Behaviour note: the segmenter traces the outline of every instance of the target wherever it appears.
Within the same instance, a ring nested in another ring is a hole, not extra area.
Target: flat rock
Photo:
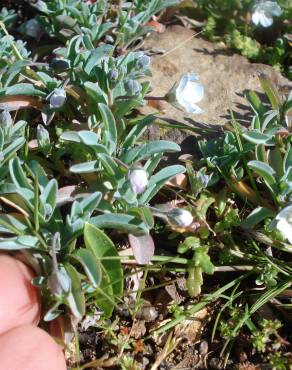
[[[234,111],[236,119],[243,121],[249,121],[250,110],[244,97],[247,90],[253,90],[261,92],[258,76],[263,73],[280,87],[291,86],[291,82],[285,78],[273,68],[267,65],[251,63],[245,57],[241,56],[218,44],[211,43],[201,38],[195,36],[194,31],[180,26],[170,26],[163,34],[152,34],[145,42],[143,46],[144,50],[151,50],[164,49],[164,54],[152,56],[152,78],[150,78],[153,89],[152,96],[163,96],[184,73],[195,72],[200,76],[199,82],[205,87],[205,97],[198,105],[205,111],[201,115],[188,114],[178,110],[165,102],[161,103],[159,108],[162,109],[160,116],[181,122],[190,123],[199,122],[214,125],[223,125],[230,120],[230,108]],[[151,129],[149,134],[150,138],[167,137],[179,143],[187,136],[176,130],[164,131],[156,127]]]

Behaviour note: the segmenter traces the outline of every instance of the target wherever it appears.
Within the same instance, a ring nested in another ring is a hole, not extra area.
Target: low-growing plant
[[[94,31],[90,24],[102,19],[104,10],[113,11],[113,4],[107,4],[112,9],[102,8],[100,4],[88,4],[78,1],[53,1],[46,3],[39,1],[35,5],[45,16],[36,17],[47,36],[60,38],[63,43],[51,51],[51,57],[41,54],[36,62],[18,49],[18,45],[8,33],[6,26],[2,22],[2,29],[9,41],[2,58],[0,101],[2,110],[0,135],[1,163],[0,193],[2,205],[1,223],[1,249],[13,251],[22,250],[30,264],[35,268],[38,276],[34,281],[42,290],[46,306],[44,318],[50,321],[65,312],[64,307],[68,307],[74,319],[78,321],[84,316],[87,305],[94,304],[102,310],[105,317],[110,317],[117,301],[123,295],[123,272],[114,243],[100,230],[107,228],[117,230],[129,235],[135,256],[139,262],[149,262],[154,252],[154,244],[149,233],[154,226],[154,215],[149,203],[168,180],[185,171],[184,165],[161,167],[160,162],[166,152],[179,152],[179,145],[166,141],[142,141],[142,135],[155,118],[134,115],[133,110],[144,104],[145,95],[149,92],[149,83],[141,78],[149,75],[150,57],[141,52],[120,52],[120,43],[96,45],[104,34],[90,34],[89,30]],[[133,3],[141,17],[140,24],[144,24],[153,14],[172,2],[151,1],[146,9],[140,4]],[[65,37],[58,24],[64,21],[76,22],[76,33]],[[32,37],[30,20],[19,29],[29,30]],[[134,14],[132,9],[122,12],[124,16]],[[108,31],[110,24],[102,23]],[[12,50],[14,57],[7,59]]]
[[[43,299],[44,319],[49,322],[61,315],[69,315],[74,328],[88,312],[97,311],[107,320],[124,298],[124,259],[142,265],[144,284],[149,271],[185,273],[188,296],[186,305],[172,304],[169,309],[170,320],[154,330],[157,335],[172,328],[216,300],[225,300],[214,326],[213,339],[218,329],[226,341],[222,349],[222,354],[245,326],[252,333],[255,345],[259,351],[259,337],[277,335],[255,320],[255,313],[269,301],[288,289],[292,285],[290,256],[292,237],[292,152],[291,127],[292,94],[279,94],[276,87],[262,75],[260,79],[265,98],[250,90],[245,96],[252,110],[250,125],[241,125],[235,118],[214,136],[210,127],[206,133],[201,129],[197,144],[199,157],[182,156],[180,164],[167,164],[167,155],[181,151],[178,144],[165,140],[148,140],[145,134],[150,125],[161,123],[155,114],[143,115],[139,110],[150,100],[164,100],[187,113],[202,113],[198,105],[205,92],[195,73],[185,73],[163,97],[150,97],[151,87],[147,79],[151,74],[151,58],[139,49],[140,38],[152,30],[148,23],[152,16],[178,1],[157,0],[124,2],[120,6],[113,1],[39,0],[33,6],[37,15],[25,21],[15,30],[11,27],[16,20],[13,12],[3,10],[0,16],[1,39],[0,50],[0,250],[20,254],[36,273],[33,283],[40,288]],[[239,276],[207,289],[203,286],[209,276],[225,271],[240,272]],[[136,359],[123,352],[127,343],[121,341],[118,345],[123,368],[137,367]],[[135,307],[129,309],[133,321],[142,305],[142,285],[137,292]],[[226,12],[233,12],[235,6],[248,12],[250,2],[232,4],[225,1]],[[118,337],[109,323],[104,321],[103,330],[116,344]],[[259,286],[264,290],[251,303],[248,299],[250,290]],[[171,334],[163,356],[172,351],[176,343]],[[158,253],[154,245],[158,236],[165,240]],[[183,176],[186,186],[172,185],[178,176]],[[128,255],[120,255],[120,245],[130,247]],[[202,1],[199,6],[206,12],[218,8],[208,6]],[[228,313],[231,321],[219,323],[220,318]],[[274,355],[272,363],[281,363],[281,357]],[[190,130],[186,125],[179,123],[175,127]],[[243,296],[243,282],[248,292]],[[168,242],[175,248],[168,249]]]

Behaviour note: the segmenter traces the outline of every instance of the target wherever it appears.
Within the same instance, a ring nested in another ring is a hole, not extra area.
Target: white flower
[[[63,106],[66,99],[66,93],[64,89],[60,88],[56,88],[50,97],[50,106],[53,108],[59,108]]]
[[[138,168],[131,170],[129,173],[128,178],[133,191],[137,194],[139,194],[143,193],[146,188],[148,184],[148,175],[146,171],[142,168]]]
[[[26,35],[30,36],[31,37],[36,38],[40,36],[41,32],[41,28],[39,22],[35,19],[34,18],[29,20],[25,23],[25,31]]]
[[[174,85],[166,95],[165,98],[167,101],[175,106],[179,109],[184,110],[189,113],[198,114],[204,112],[195,104],[202,100],[204,95],[204,87],[196,82],[199,78],[197,74],[193,73],[189,73],[182,76],[179,82]]]
[[[188,210],[180,208],[174,208],[168,212],[167,215],[171,223],[178,227],[185,228],[189,226],[193,223],[193,217],[191,213]]]
[[[292,244],[292,205],[290,205],[280,211],[276,217],[277,224],[276,227],[281,233],[285,239],[288,239],[289,243]]]
[[[261,24],[264,27],[268,27],[272,25],[273,23],[273,16],[279,16],[283,13],[280,7],[277,3],[278,2],[270,1],[261,1],[254,7],[252,15],[252,20],[255,25]]]

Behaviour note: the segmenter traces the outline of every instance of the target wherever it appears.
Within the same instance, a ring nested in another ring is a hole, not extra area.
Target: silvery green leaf
[[[41,0],[36,0],[38,1],[34,4],[32,4],[30,5],[35,7],[40,11],[46,14],[49,14],[50,12],[47,5],[45,1]]]
[[[101,46],[92,51],[89,56],[85,65],[84,71],[89,75],[94,67],[97,65],[104,59],[109,55],[111,54],[113,50],[113,47],[114,46],[105,44]]]
[[[91,131],[82,130],[77,133],[77,134],[80,139],[80,142],[84,143],[85,145],[92,146],[99,144],[99,137],[96,133]]]
[[[144,132],[149,125],[154,121],[155,117],[151,115],[145,117],[141,120],[137,122],[135,122],[135,124],[128,134],[127,135],[122,145],[123,148],[127,149],[133,145],[135,144],[135,143]]]
[[[25,203],[30,205],[32,208],[32,206],[34,199],[34,192],[26,188],[22,188],[10,183],[5,183],[0,185],[0,193],[1,195],[10,194],[17,194],[22,198]]]
[[[98,166],[98,161],[88,161],[90,162],[81,163],[74,165],[70,167],[70,171],[73,173],[88,173],[97,172],[101,170],[99,164]]]
[[[272,186],[273,185],[277,182],[276,181],[275,177],[276,173],[272,167],[271,168],[268,164],[258,161],[254,160],[247,163],[248,167],[252,169],[266,181],[268,185]]]
[[[91,213],[95,210],[99,203],[102,197],[102,193],[100,192],[95,192],[86,197],[80,202],[80,206],[82,210],[83,213],[86,214],[91,215]]]
[[[2,154],[5,160],[8,158],[18,150],[25,144],[25,138],[21,137],[15,140],[9,145],[4,149],[2,150]]]
[[[43,168],[37,161],[34,160],[30,162],[29,161],[28,165],[30,169],[34,174],[37,177],[39,186],[42,192],[44,188],[45,188],[49,181],[45,172]]]
[[[255,130],[253,131],[250,130],[250,131],[243,132],[242,135],[245,139],[252,143],[257,144],[264,144],[268,142],[272,137],[272,135],[267,135]]]
[[[5,238],[0,238],[0,250],[17,250],[26,249],[37,248],[38,246],[38,238],[31,236],[19,236],[21,237]]]
[[[79,320],[84,316],[85,312],[85,298],[81,285],[81,279],[79,274],[75,268],[71,265],[67,263],[64,267],[71,281],[71,286],[70,291],[66,299],[69,306],[73,315]]]
[[[107,174],[117,181],[122,178],[123,178],[125,174],[124,173],[120,168],[116,162],[111,156],[107,154],[99,153],[98,156]]]
[[[40,199],[43,203],[45,205],[46,215],[45,217],[47,221],[51,218],[55,209],[56,205],[56,201],[58,188],[58,184],[56,180],[52,178],[48,183],[41,194]],[[51,207],[46,207],[46,204]]]
[[[63,314],[63,310],[58,310],[58,308],[62,302],[57,302],[45,313],[44,318],[43,318],[45,322],[49,322],[52,321],[58,317],[62,314]]]
[[[33,186],[32,185],[29,181],[22,168],[20,164],[20,160],[17,156],[9,161],[9,168],[10,176],[13,182],[17,187],[21,188],[25,188],[33,190]]]
[[[168,141],[161,140],[159,141],[153,141],[147,142],[143,144],[132,149],[126,151],[122,154],[121,159],[124,163],[130,164],[134,162],[140,161],[150,157],[155,154],[165,152],[178,152],[182,149],[176,143]]]
[[[34,86],[33,84],[25,83],[19,83],[19,84],[7,87],[5,90],[5,95],[13,96],[16,95],[35,96],[45,97],[46,95],[47,94],[43,91],[35,87]]]
[[[151,177],[148,184],[147,189],[139,198],[139,204],[144,204],[149,202],[153,197],[163,186],[166,182],[177,175],[185,172],[186,170],[184,166],[178,165],[172,165],[174,166],[169,166],[165,168],[164,168]]]
[[[100,103],[98,105],[101,115],[104,126],[104,138],[105,144],[108,150],[109,154],[111,154],[115,152],[117,143],[117,131],[115,119],[111,111],[108,107],[107,105]]]
[[[107,150],[105,146],[101,144],[99,144],[99,137],[96,133],[89,131],[83,130],[78,132],[72,131],[68,131],[61,134],[60,139],[66,141],[79,143],[88,146],[96,153],[107,153]]]
[[[149,228],[145,223],[138,219],[134,216],[120,213],[121,214],[105,214],[97,216],[90,218],[89,223],[101,229],[110,228],[124,231],[135,235],[139,235],[144,234],[149,232]]]
[[[27,122],[23,120],[21,120],[17,122],[12,126],[11,135],[12,136],[22,136],[24,135],[24,131],[25,127],[27,124]]]
[[[15,230],[16,230],[20,233],[21,233],[25,234],[27,230],[27,225],[25,222],[24,218],[16,214],[10,214],[6,213],[8,214],[0,214],[0,232],[5,233],[11,234],[15,234]]]
[[[258,207],[252,211],[245,219],[241,224],[241,228],[242,227],[246,229],[250,229],[254,228],[257,224],[269,217],[271,217],[275,214],[270,209],[263,207]]]
[[[79,248],[73,255],[72,253],[72,257],[78,261],[82,266],[88,278],[91,283],[95,288],[99,286],[101,282],[102,276],[102,272],[99,261],[91,250],[84,248]]]
[[[107,103],[107,96],[103,90],[101,89],[97,83],[93,83],[93,82],[88,81],[84,83],[84,86],[87,93],[91,98],[94,102],[95,104],[100,103],[108,104]]]

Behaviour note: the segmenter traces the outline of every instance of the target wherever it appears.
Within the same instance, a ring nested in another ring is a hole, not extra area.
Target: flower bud
[[[114,69],[110,71],[108,75],[109,79],[113,82],[114,82],[118,79],[119,75],[118,70],[116,69]]]
[[[137,65],[142,69],[148,68],[150,64],[151,60],[149,56],[145,54],[142,55],[142,56],[137,59]]]
[[[39,149],[45,154],[47,154],[50,152],[51,146],[50,138],[49,133],[40,123],[37,127],[37,140]]]
[[[39,22],[34,18],[29,20],[25,23],[24,29],[26,34],[27,35],[31,37],[36,38],[40,36],[42,30],[41,29]]]
[[[146,171],[142,168],[137,168],[130,171],[128,177],[132,189],[136,194],[140,194],[144,192],[148,184],[148,175]]]
[[[50,104],[51,108],[59,108],[63,106],[65,102],[66,98],[66,93],[64,89],[62,88],[56,88],[50,97]]]
[[[193,217],[191,213],[188,210],[180,208],[174,208],[168,212],[167,215],[171,224],[178,227],[183,228],[189,227],[193,222]]]
[[[138,95],[141,90],[142,89],[140,83],[138,81],[130,79],[130,80],[125,81],[124,86],[127,93],[131,95]]]

